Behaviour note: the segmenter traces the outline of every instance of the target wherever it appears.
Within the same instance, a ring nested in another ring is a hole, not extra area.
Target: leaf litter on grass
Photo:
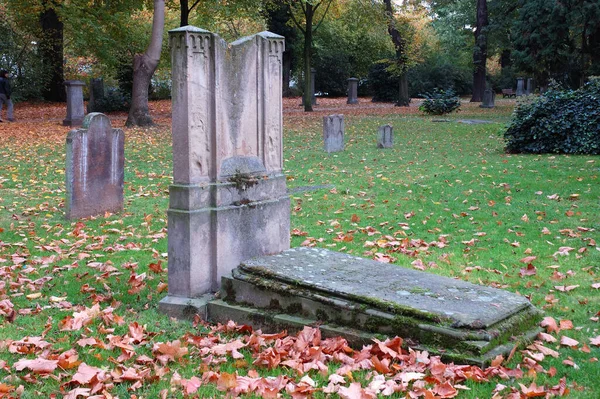
[[[0,133],[9,137],[0,155],[7,168],[0,172],[0,195],[2,202],[0,245],[0,328],[0,397],[19,397],[28,392],[74,398],[236,396],[241,395],[306,397],[327,395],[367,398],[392,394],[417,398],[468,397],[485,387],[479,397],[506,398],[571,395],[594,383],[577,375],[597,360],[599,302],[591,294],[597,281],[597,224],[590,223],[589,197],[599,196],[590,184],[595,181],[588,162],[574,164],[570,157],[519,157],[496,154],[497,141],[483,137],[472,149],[456,147],[465,137],[493,131],[494,127],[460,127],[456,133],[428,131],[430,124],[418,118],[392,115],[400,125],[423,134],[402,138],[406,151],[377,152],[370,148],[372,139],[368,132],[384,122],[382,116],[365,118],[355,109],[348,118],[348,150],[341,156],[324,156],[320,151],[320,115],[293,116],[295,131],[286,134],[286,168],[293,167],[289,184],[334,184],[336,188],[304,193],[293,198],[294,239],[370,257],[520,292],[552,315],[542,324],[546,330],[535,342],[506,359],[498,357],[488,369],[442,363],[437,356],[401,348],[401,338],[376,341],[361,350],[351,350],[342,339],[322,339],[317,329],[309,327],[296,335],[264,333],[231,323],[225,326],[198,325],[194,330],[153,312],[166,287],[166,224],[167,190],[171,179],[168,128],[127,130],[126,205],[125,213],[67,223],[62,218],[63,198],[64,138],[68,129],[51,122],[18,122]],[[538,173],[529,181],[521,174],[528,160],[556,171],[559,165],[568,171],[570,186],[546,192]]]

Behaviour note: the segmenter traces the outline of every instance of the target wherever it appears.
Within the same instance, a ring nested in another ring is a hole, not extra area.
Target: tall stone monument
[[[99,113],[91,113],[85,117],[82,128],[73,130],[68,133],[66,141],[66,218],[71,219],[98,215],[107,212],[117,213],[123,209],[124,157],[124,132],[120,129],[113,129],[107,116]]]
[[[67,98],[67,115],[63,122],[63,126],[78,126],[82,125],[85,116],[83,96],[83,88],[85,83],[76,80],[64,81]]]
[[[379,148],[393,148],[393,128],[390,124],[386,124],[379,127],[378,131],[377,146]]]
[[[284,38],[269,32],[263,32],[228,44],[216,34],[190,26],[169,31],[172,60],[172,121],[174,181],[171,187],[168,215],[168,296],[159,303],[160,310],[175,316],[183,316],[196,303],[202,304],[219,287],[222,276],[227,275],[244,260],[255,256],[278,253],[289,248],[290,212],[283,167],[282,118],[282,56],[284,49]]]
[[[323,131],[324,149],[327,153],[343,151],[344,149],[344,116],[341,114],[335,114],[323,117]]]
[[[527,79],[526,90],[526,94],[529,95],[533,94],[535,91],[534,79],[533,78],[529,78]]]
[[[347,80],[348,84],[348,95],[347,104],[357,104],[358,102],[357,94],[358,86],[359,79],[355,78],[350,78]]]
[[[523,96],[525,93],[525,88],[524,84],[525,78],[521,77],[517,78],[517,85],[516,96]]]

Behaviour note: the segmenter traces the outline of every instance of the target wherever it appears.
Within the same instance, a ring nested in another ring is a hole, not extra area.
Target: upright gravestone
[[[517,79],[517,85],[516,96],[523,96],[525,93],[524,82],[524,78],[520,77],[518,78]]]
[[[290,240],[289,198],[283,173],[282,110],[282,57],[284,49],[284,38],[269,32],[263,32],[228,44],[216,34],[190,25],[169,32],[172,58],[172,87],[173,183],[170,187],[170,198],[168,214],[168,296],[160,302],[160,310],[175,316],[181,316],[195,303],[200,303],[219,287],[222,276],[227,275],[244,260],[255,256],[277,253],[289,248]]]
[[[87,111],[89,113],[94,112],[98,112],[105,111],[101,107],[101,103],[104,98],[104,84],[102,78],[94,78],[90,80],[89,102],[88,100]]]
[[[358,83],[359,79],[355,78],[350,78],[347,80],[348,84],[348,95],[347,104],[357,104],[358,102],[357,93],[358,87]]]
[[[68,219],[80,218],[102,214],[106,212],[116,213],[123,209],[124,155],[124,132],[120,129],[113,129],[107,116],[100,113],[91,113],[85,117],[82,128],[73,130],[68,133],[66,141],[66,215]]]
[[[526,94],[528,95],[533,94],[535,90],[534,83],[534,79],[532,78],[528,78],[527,81],[526,90]]]
[[[393,148],[393,127],[387,123],[386,125],[380,126],[378,130],[377,147],[380,148]]]
[[[85,85],[82,81],[72,80],[64,83],[66,89],[67,99],[67,115],[63,122],[63,126],[80,126],[83,122],[85,116],[83,96],[83,88]]]
[[[479,106],[482,108],[494,108],[495,104],[495,95],[494,91],[490,89],[486,89],[484,92],[483,101],[481,105]]]
[[[336,114],[332,115],[326,116],[323,119],[323,129],[324,149],[327,153],[343,151],[344,149],[344,116],[340,114]]]

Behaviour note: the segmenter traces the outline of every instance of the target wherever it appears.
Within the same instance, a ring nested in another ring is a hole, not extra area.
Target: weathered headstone
[[[525,94],[524,81],[525,79],[521,77],[520,77],[518,78],[517,79],[517,85],[516,96],[522,96]]]
[[[67,97],[67,115],[63,122],[63,126],[78,126],[82,125],[85,116],[83,96],[83,88],[85,83],[76,80],[64,81]]]
[[[348,84],[348,95],[347,104],[357,104],[358,102],[357,94],[358,86],[359,79],[355,78],[350,78],[347,80]]]
[[[229,44],[214,33],[190,26],[169,31],[172,60],[172,120],[174,181],[170,188],[168,219],[168,296],[160,302],[160,310],[175,316],[182,316],[190,306],[218,289],[222,276],[228,275],[241,261],[254,256],[277,253],[289,248],[290,236],[289,198],[286,189],[286,180],[283,174],[282,72],[283,37],[267,32],[243,38]]]
[[[87,107],[87,113],[96,112],[100,112],[105,110],[100,108],[99,104],[101,103],[104,98],[104,83],[102,78],[93,78],[90,82],[89,95],[89,99]]]
[[[116,213],[123,209],[124,155],[124,132],[120,129],[113,129],[107,116],[99,113],[91,113],[85,117],[82,128],[73,130],[68,133],[66,141],[66,215],[68,219],[80,218],[102,214],[106,212]]]
[[[393,148],[393,127],[388,124],[379,127],[378,131],[377,146],[379,148]]]
[[[481,105],[479,106],[482,108],[494,108],[495,104],[495,95],[494,91],[490,89],[486,89],[484,92],[483,101]]]
[[[528,78],[527,81],[526,90],[526,94],[529,95],[533,94],[535,90],[534,79],[532,78]]]
[[[343,151],[344,149],[344,116],[341,114],[336,114],[332,115],[326,116],[323,119],[323,130],[324,150],[329,153]]]

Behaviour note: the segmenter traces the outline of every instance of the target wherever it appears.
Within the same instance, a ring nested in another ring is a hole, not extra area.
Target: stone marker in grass
[[[168,216],[168,296],[161,301],[160,308],[171,315],[180,316],[200,297],[218,290],[222,276],[228,276],[242,261],[254,256],[277,253],[289,248],[290,236],[289,198],[283,173],[282,112],[282,56],[284,49],[284,38],[269,32],[263,32],[228,44],[216,34],[195,27],[188,26],[170,31],[173,87],[172,96],[172,120],[174,180],[171,186]]]
[[[359,102],[357,96],[358,85],[359,79],[355,78],[350,78],[347,80],[348,84],[347,93],[348,97],[347,100],[347,104],[356,104]]]
[[[67,115],[63,122],[63,126],[78,126],[82,125],[85,115],[83,95],[83,88],[85,83],[75,80],[71,80],[64,83],[67,97]]]
[[[109,212],[113,213],[121,211],[123,207],[124,157],[124,132],[120,129],[113,129],[107,116],[100,113],[91,113],[85,117],[82,128],[73,130],[68,133],[66,141],[66,218],[71,219],[99,215]]]
[[[481,105],[479,106],[482,108],[494,108],[495,104],[495,95],[494,91],[490,89],[486,89],[484,92],[483,101]]]
[[[324,149],[327,153],[343,151],[344,149],[344,116],[340,114],[336,114],[323,117],[323,131]]]
[[[379,127],[378,131],[377,146],[379,148],[393,148],[393,128],[390,124],[386,124]]]

